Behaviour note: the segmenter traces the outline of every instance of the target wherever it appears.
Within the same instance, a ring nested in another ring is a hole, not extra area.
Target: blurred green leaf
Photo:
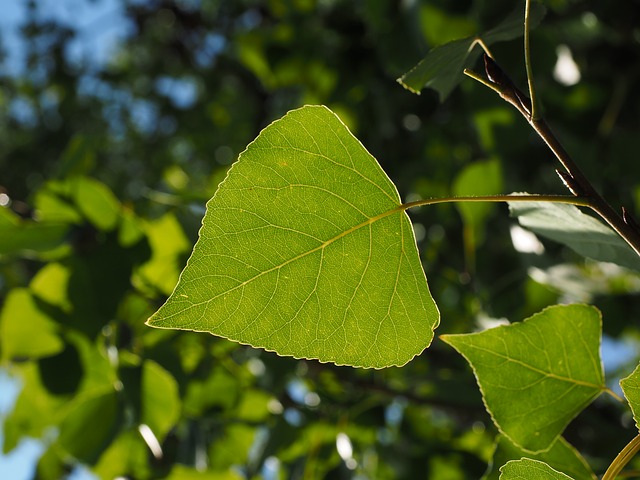
[[[32,279],[30,283],[30,288],[34,296],[50,305],[60,308],[64,312],[69,313],[72,309],[72,304],[68,296],[68,286],[71,273],[65,265],[57,262],[52,262],[43,266]]]
[[[140,434],[137,430],[126,430],[118,435],[103,453],[100,458],[92,469],[92,472],[102,479],[114,479],[123,477],[127,475],[132,477],[141,479],[150,478],[150,466],[148,462],[149,450],[142,438]]]
[[[500,475],[499,468],[511,460],[517,460],[523,457],[526,457],[544,462],[556,470],[577,479],[588,479],[595,480],[597,478],[581,455],[562,436],[556,440],[548,451],[537,454],[533,454],[522,449],[513,444],[505,435],[498,435],[496,445],[489,470],[482,478],[482,480],[498,480]]]
[[[88,393],[77,398],[65,408],[65,413],[60,423],[60,431],[57,442],[64,451],[72,457],[85,463],[94,464],[114,438],[119,426],[118,418],[120,414],[117,396],[114,390],[101,391],[103,392]]]
[[[537,452],[548,450],[570,421],[605,389],[600,353],[601,317],[598,310],[591,306],[575,304],[550,307],[522,322],[471,334],[445,335],[441,338],[461,353],[472,366],[487,408],[500,431],[519,447],[528,451]]]
[[[187,467],[182,465],[176,464],[173,468],[171,472],[166,478],[168,480],[243,480],[245,477],[232,470],[224,472],[206,471],[200,471],[194,468]]]
[[[510,202],[509,206],[511,215],[518,218],[520,224],[538,234],[568,246],[580,255],[601,261],[615,263],[621,266],[640,271],[640,258],[626,242],[614,231],[599,220],[583,213],[576,207],[572,205],[544,202]]]
[[[502,171],[500,163],[498,159],[474,162],[466,166],[458,175],[454,181],[452,189],[454,195],[459,196],[467,196],[494,195],[502,193],[503,187]],[[472,227],[477,228],[483,225],[491,211],[495,208],[495,204],[489,203],[468,203],[463,202],[455,204],[460,212],[464,222]]]
[[[463,78],[463,69],[472,67],[480,55],[481,51],[480,47],[471,48],[477,38],[482,39],[486,45],[511,40],[523,35],[524,15],[524,8],[522,7],[514,11],[497,26],[485,33],[456,40],[433,48],[427,54],[417,65],[398,79],[399,83],[412,92],[419,94],[422,89],[427,87],[438,91],[440,101],[444,101]],[[546,11],[543,6],[536,2],[532,2],[530,14],[530,27],[534,28],[542,19]]]
[[[70,188],[76,205],[83,214],[94,226],[100,230],[108,231],[114,229],[118,222],[121,212],[121,207],[118,200],[110,189],[104,184],[94,179],[88,177],[78,176],[70,180],[71,184]]]
[[[12,370],[20,379],[22,388],[12,411],[4,418],[3,427],[3,451],[8,452],[14,449],[23,437],[40,438],[48,427],[55,424],[59,416],[60,409],[64,407],[67,401],[66,397],[57,397],[51,394],[42,384],[36,363],[31,362],[18,365],[13,365]]]
[[[222,470],[230,468],[234,465],[241,464],[247,464],[251,448],[256,440],[257,432],[255,427],[241,424],[234,424],[226,427],[222,436],[216,442],[212,443],[210,450],[210,458],[211,466],[217,470]]]
[[[90,138],[76,133],[69,141],[59,160],[58,172],[58,176],[63,178],[75,175],[81,175],[86,174],[95,166],[96,160],[96,154],[93,142]]]
[[[0,344],[2,361],[32,359],[50,356],[60,352],[64,348],[64,344],[59,335],[58,325],[45,313],[40,309],[28,289],[13,289],[8,293],[0,314]]]
[[[0,207],[0,255],[16,254],[34,252],[42,252],[49,251],[61,245],[65,240],[69,229],[69,225],[65,223],[52,223],[29,220],[24,220],[5,207]]]
[[[620,381],[620,385],[632,411],[636,426],[640,431],[640,366],[639,364],[631,374]]]
[[[171,293],[177,283],[182,263],[181,257],[191,246],[179,222],[173,213],[168,213],[158,219],[146,222],[144,229],[149,241],[151,249],[151,258],[137,269],[134,280],[135,284],[144,292],[150,286],[167,295]]]
[[[524,479],[531,480],[571,480],[571,477],[555,470],[543,462],[526,458],[510,461],[500,469],[501,473],[500,480],[520,480]]]
[[[178,385],[176,381],[168,372],[155,362],[148,360],[143,363],[141,394],[141,423],[147,425],[152,431],[161,444],[164,440],[167,434],[177,421],[181,411],[181,405]]]
[[[401,206],[397,190],[375,160],[328,108],[309,106],[293,111],[266,128],[241,156],[208,205],[199,240],[177,287],[166,304],[147,321],[150,326],[208,332],[286,355],[365,367],[380,367],[405,364],[429,345],[440,316],[429,292],[416,247],[411,223]]]

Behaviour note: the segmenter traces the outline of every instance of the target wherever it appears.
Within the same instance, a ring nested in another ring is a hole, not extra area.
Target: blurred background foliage
[[[26,13],[20,32],[25,50],[22,69],[10,69],[5,31],[0,79],[0,352],[3,376],[19,382],[20,394],[3,419],[4,452],[10,452],[26,437],[41,439],[44,452],[34,468],[36,478],[55,479],[76,472],[79,465],[101,478],[242,479],[313,479],[480,478],[490,462],[497,432],[483,408],[473,377],[460,357],[436,339],[430,349],[403,368],[369,371],[289,359],[203,334],[153,330],[143,323],[170,293],[194,243],[205,206],[231,163],[262,128],[291,109],[307,103],[327,105],[336,112],[384,167],[406,201],[425,197],[505,192],[564,193],[552,157],[516,112],[487,89],[467,78],[442,105],[432,90],[416,96],[395,82],[437,44],[490,29],[521,3],[510,0],[236,0],[116,0],[127,32],[101,63],[71,51],[79,35],[73,24],[46,17],[38,0],[9,0],[21,3]],[[505,206],[462,208],[447,204],[411,211],[428,280],[443,317],[438,333],[468,332],[504,318],[515,322],[557,301],[591,301],[603,311],[607,344],[627,355],[606,365],[612,382],[629,373],[636,356],[640,307],[636,275],[587,262],[551,243],[516,250],[509,230],[514,224]],[[548,120],[591,179],[616,207],[640,208],[640,163],[637,158],[640,123],[640,1],[547,0],[547,16],[531,36],[537,84]],[[631,417],[622,405],[601,398],[570,425],[566,438],[584,454],[596,472],[601,472],[634,433]],[[494,57],[522,88],[525,84],[521,39],[493,46]],[[569,51],[580,78],[562,78],[557,66]],[[102,0],[73,0],[87,8],[97,7]]]

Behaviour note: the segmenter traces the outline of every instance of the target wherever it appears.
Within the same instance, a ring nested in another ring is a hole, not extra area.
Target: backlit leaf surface
[[[401,207],[398,192],[376,161],[327,107],[309,106],[293,111],[266,128],[247,148],[210,201],[197,244],[172,296],[148,322],[151,326],[203,331],[286,355],[365,367],[380,367],[405,364],[429,345],[440,317],[426,283],[409,218]]]
[[[622,389],[625,397],[630,405],[637,428],[640,430],[640,364],[629,376],[621,380],[620,383]]]
[[[500,480],[571,480],[571,477],[555,470],[543,462],[526,458],[509,462],[501,468]]]
[[[599,352],[601,332],[601,318],[598,310],[588,305],[559,305],[550,307],[522,322],[495,328],[478,333],[443,336],[443,340],[460,352],[472,366],[487,408],[498,428],[514,443],[525,450],[537,452],[549,449],[568,423],[605,388]]]
[[[489,470],[482,478],[482,480],[497,480],[500,474],[499,468],[511,460],[517,460],[525,457],[544,462],[556,470],[577,479],[584,479],[595,480],[596,477],[582,456],[563,437],[559,437],[548,451],[535,454],[525,451],[510,442],[508,438],[503,435],[499,435],[497,441],[491,464]]]

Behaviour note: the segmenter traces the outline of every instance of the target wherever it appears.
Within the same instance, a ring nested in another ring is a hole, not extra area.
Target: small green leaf
[[[97,460],[113,439],[119,424],[118,419],[119,411],[118,400],[115,392],[111,390],[79,396],[69,405],[66,413],[60,424],[60,434],[57,441],[67,454],[83,462],[91,464]]]
[[[85,216],[97,229],[109,231],[115,228],[119,220],[121,207],[118,200],[110,189],[104,184],[94,179],[88,177],[80,176],[71,180],[70,188],[73,194],[74,200],[80,210]]]
[[[555,470],[545,463],[540,461],[524,458],[516,461],[510,461],[501,468],[500,480],[567,480],[573,478]]]
[[[594,217],[584,214],[576,207],[572,205],[546,202],[510,202],[509,206],[511,215],[518,218],[520,224],[538,234],[568,246],[580,255],[596,260],[615,263],[624,267],[640,270],[640,258],[626,242],[612,229]]]
[[[155,362],[148,360],[144,362],[142,373],[141,398],[141,423],[149,426],[159,442],[163,442],[167,434],[177,421],[180,415],[181,406],[178,383],[168,372]]]
[[[177,283],[183,260],[181,258],[188,250],[190,244],[176,216],[172,213],[168,213],[156,220],[148,222],[144,225],[144,230],[148,238],[152,253],[150,259],[138,268],[134,276],[134,284],[143,291],[150,286],[167,295],[171,293]]]
[[[199,240],[176,288],[166,304],[147,321],[150,326],[203,331],[289,356],[319,359],[326,362],[376,368],[405,364],[429,345],[440,315],[430,294],[419,257],[411,224],[394,186],[379,165],[332,111],[325,107],[309,106],[293,111],[266,128],[247,148],[208,204]]]
[[[503,186],[502,171],[499,160],[493,159],[491,160],[480,161],[469,164],[465,167],[456,178],[452,188],[454,195],[461,196],[495,195],[502,193]],[[471,203],[463,202],[456,204],[465,224],[477,228],[483,225],[491,211],[497,206],[492,203]]]
[[[65,345],[58,335],[58,325],[39,308],[29,290],[17,288],[9,292],[0,313],[0,340],[1,358],[4,360],[47,357],[61,352]]]
[[[526,456],[534,460],[538,460],[544,462],[558,471],[577,479],[586,479],[595,480],[596,477],[584,459],[573,446],[568,443],[562,436],[556,440],[548,451],[537,454],[532,454],[521,449],[512,443],[508,438],[503,435],[499,435],[497,439],[496,445],[489,471],[482,478],[482,480],[498,480],[499,476],[498,468],[511,460],[516,460]]]
[[[637,427],[640,431],[640,365],[638,365],[634,371],[627,377],[620,381],[620,385],[633,413],[633,416]]]
[[[594,307],[583,305],[559,305],[550,307],[522,322],[472,334],[446,335],[441,338],[462,354],[472,366],[487,408],[499,430],[519,447],[532,452],[548,450],[570,421],[600,393],[605,389],[602,366],[599,354],[601,330],[601,315]]]
[[[69,225],[64,223],[51,223],[28,220],[24,220],[14,213],[5,207],[0,207],[0,255],[15,254],[27,252],[42,252],[51,250],[62,245],[69,230]]]
[[[480,38],[488,45],[498,42],[511,40],[523,35],[524,25],[524,8],[518,8],[496,27],[481,35],[468,37],[450,42],[433,48],[416,66],[399,78],[398,82],[414,93],[419,93],[422,88],[428,87],[437,91],[441,101],[444,101],[463,78],[463,70],[474,65],[481,52],[480,48],[472,48],[474,41]],[[545,13],[544,7],[536,2],[532,2],[530,16],[530,27],[534,28],[541,20]]]

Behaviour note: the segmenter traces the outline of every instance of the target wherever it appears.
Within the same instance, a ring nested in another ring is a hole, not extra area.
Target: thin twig
[[[524,25],[524,44],[525,64],[529,93],[529,97],[531,100],[531,119],[536,120],[539,118],[539,109],[537,103],[530,57],[530,46],[529,37],[530,29],[529,24],[531,0],[526,0],[525,6]]]
[[[621,471],[640,449],[640,433],[630,441],[616,457],[603,476],[601,480],[614,480]]]

